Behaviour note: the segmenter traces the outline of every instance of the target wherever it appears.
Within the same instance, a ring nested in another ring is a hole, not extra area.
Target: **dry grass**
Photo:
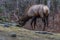
[[[44,34],[40,34],[36,33],[33,31],[25,29],[20,27],[21,28],[17,27],[11,27],[7,28],[0,26],[0,30],[6,32],[16,32],[17,36],[17,39],[20,40],[60,40],[60,34],[58,33],[54,33],[54,35]]]

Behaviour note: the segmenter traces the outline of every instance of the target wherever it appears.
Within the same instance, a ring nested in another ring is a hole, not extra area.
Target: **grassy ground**
[[[45,34],[41,34],[35,33],[35,31],[28,30],[20,27],[19,29],[19,27],[15,27],[11,26],[12,27],[7,28],[0,26],[0,33],[1,37],[3,34],[7,39],[7,35],[9,38],[8,40],[60,40],[60,34],[58,33],[54,33],[53,35]],[[8,34],[12,33],[10,32],[15,32],[17,35],[17,37],[15,38],[10,37]],[[1,35],[1,34],[2,34],[2,35]]]

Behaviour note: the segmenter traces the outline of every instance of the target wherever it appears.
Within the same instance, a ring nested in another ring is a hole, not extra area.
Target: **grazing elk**
[[[30,19],[32,19],[31,23],[32,29],[34,29],[36,24],[36,20],[37,18],[41,18],[44,24],[44,26],[43,31],[44,31],[46,26],[48,26],[48,16],[50,11],[49,10],[48,6],[40,4],[36,5],[34,5],[30,7],[26,14],[23,15],[25,16],[20,17],[18,22],[20,22],[18,23],[23,25],[21,26],[24,26],[26,22]],[[32,23],[34,23],[34,26],[32,26]],[[22,22],[22,23],[21,24],[21,22]]]

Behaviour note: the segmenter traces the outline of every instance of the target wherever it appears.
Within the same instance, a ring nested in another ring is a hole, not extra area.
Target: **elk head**
[[[26,22],[31,18],[26,14],[28,13],[25,13],[20,16],[16,15],[18,12],[19,11],[15,11],[14,13],[14,17],[15,16],[17,20],[16,21],[20,27],[20,25],[23,26],[27,23]]]
[[[18,21],[19,25],[24,26],[29,19],[30,18],[26,15],[22,15],[24,16],[20,16]]]
[[[23,16],[20,16],[18,21],[19,25],[24,26],[25,25]]]

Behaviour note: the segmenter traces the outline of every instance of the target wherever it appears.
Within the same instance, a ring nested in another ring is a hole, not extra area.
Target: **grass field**
[[[54,33],[53,35],[45,34],[41,34],[35,33],[35,31],[25,29],[20,27],[21,28],[17,27],[14,27],[12,26],[8,28],[1,26],[0,27],[0,32],[2,32],[5,36],[6,38],[6,35],[11,33],[11,32],[15,32],[17,35],[17,37],[12,39],[13,40],[13,39],[16,40],[60,40],[60,34],[58,33]],[[11,36],[10,39],[12,38]],[[7,34],[5,34],[6,32]],[[8,35],[8,36],[9,36],[10,35]],[[8,40],[9,40],[9,39],[8,38]]]

